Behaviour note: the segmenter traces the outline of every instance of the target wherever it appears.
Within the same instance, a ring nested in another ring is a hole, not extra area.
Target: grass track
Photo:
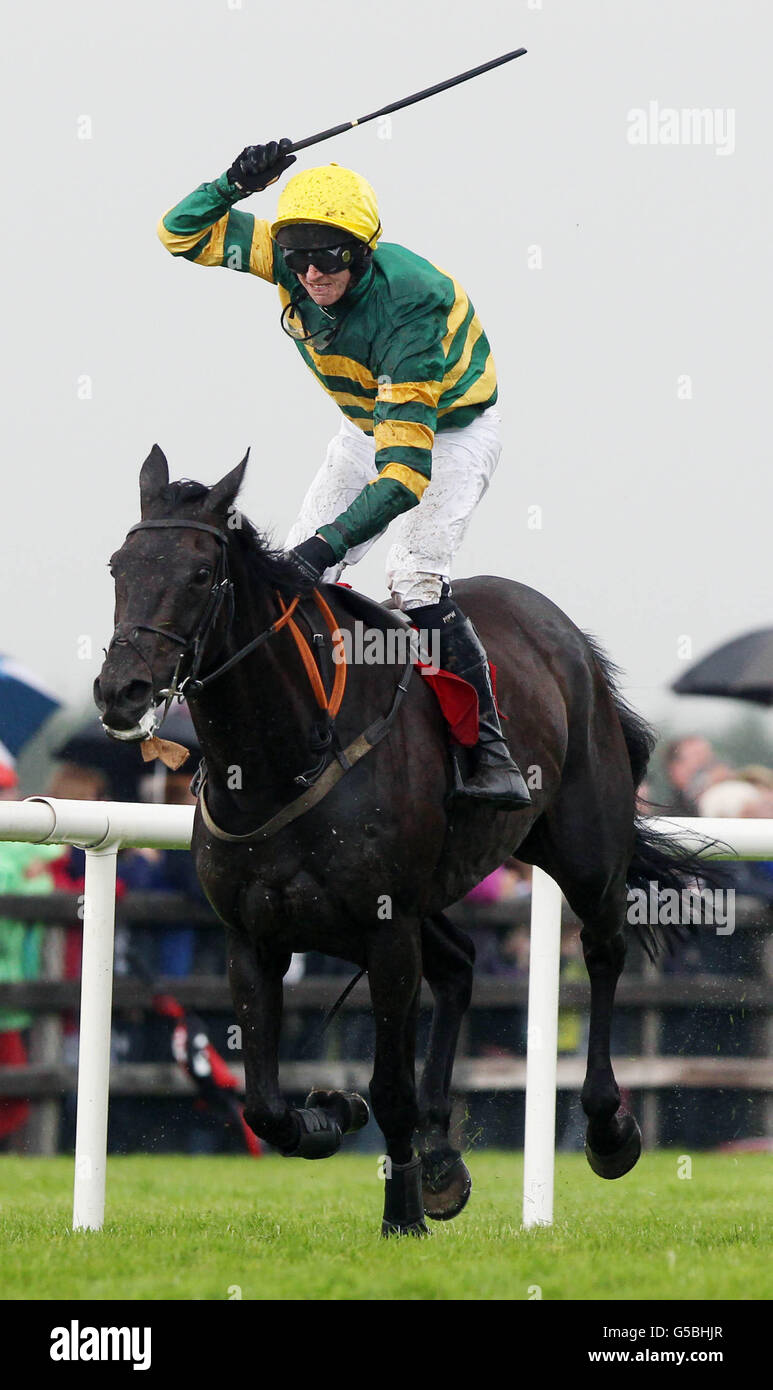
[[[268,1158],[115,1157],[108,1162],[107,1222],[102,1232],[71,1233],[72,1159],[0,1158],[0,1298],[62,1299],[227,1300],[238,1285],[243,1299],[528,1300],[538,1284],[544,1299],[766,1299],[773,1293],[770,1241],[770,1158],[764,1155],[693,1155],[691,1180],[677,1177],[677,1152],[646,1153],[633,1173],[614,1183],[595,1178],[581,1154],[557,1157],[555,1226],[526,1233],[520,1230],[521,1155],[487,1151],[471,1155],[474,1190],[468,1209],[453,1223],[434,1224],[432,1239],[381,1241],[378,1234],[383,1197],[374,1156],[338,1156],[329,1162],[307,1163]]]

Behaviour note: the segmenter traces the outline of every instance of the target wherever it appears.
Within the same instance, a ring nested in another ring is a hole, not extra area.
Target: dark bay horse
[[[292,951],[320,951],[367,968],[377,1033],[370,1098],[389,1153],[383,1231],[422,1233],[425,1215],[447,1220],[463,1208],[471,1188],[467,1168],[449,1141],[450,1083],[460,1023],[470,1000],[474,953],[470,940],[443,912],[513,853],[555,878],[579,919],[591,990],[590,1036],[582,1104],[588,1120],[586,1153],[593,1170],[605,1179],[624,1175],[639,1157],[641,1138],[634,1118],[622,1110],[610,1058],[610,1025],[616,984],[623,965],[628,886],[684,886],[699,865],[673,843],[655,838],[635,816],[634,797],[652,748],[653,734],[617,693],[612,669],[598,650],[550,600],[519,583],[486,576],[455,583],[455,593],[497,666],[499,700],[513,754],[528,774],[534,805],[510,812],[446,801],[451,781],[450,739],[436,699],[419,676],[412,678],[388,734],[312,807],[265,839],[252,833],[300,795],[295,779],[310,767],[309,729],[316,711],[307,673],[288,625],[273,630],[292,579],[289,565],[234,507],[248,459],[211,488],[187,481],[170,484],[166,459],[156,445],[140,470],[141,521],[110,561],[116,584],[115,632],[94,692],[107,731],[124,738],[147,738],[162,697],[183,687],[206,762],[206,823],[198,804],[191,846],[199,878],[227,933],[228,966],[235,1016],[242,1029],[247,1121],[256,1134],[288,1156],[325,1157],[368,1118],[366,1102],[352,1093],[316,1091],[299,1110],[283,1100],[278,1087],[278,1049],[284,977]],[[390,710],[403,667],[353,664],[336,725],[344,748]],[[434,1000],[430,1039],[418,1096],[414,1071],[415,1033],[421,976],[427,978]],[[357,598],[338,586],[322,586],[340,630],[354,630]],[[401,619],[372,604],[386,626]]]

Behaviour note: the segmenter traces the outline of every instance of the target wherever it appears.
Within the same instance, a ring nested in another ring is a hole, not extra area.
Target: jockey
[[[486,491],[501,452],[496,376],[488,341],[465,291],[452,277],[399,244],[379,245],[381,226],[374,190],[362,176],[335,163],[297,173],[284,187],[273,224],[232,207],[236,202],[273,184],[294,160],[289,139],[246,148],[222,177],[201,185],[163,216],[157,230],[162,243],[173,254],[203,266],[220,266],[256,275],[278,286],[282,328],[293,340],[310,370],[343,412],[343,420],[285,542],[302,592],[338,579],[345,565],[356,564],[391,522],[395,523],[386,576],[394,606],[408,611],[418,629],[440,632],[440,665],[470,681],[478,695],[480,723],[474,770],[455,794],[512,809],[531,804],[526,784],[512,759],[500,725],[486,655],[476,631],[451,596],[450,572],[473,510]]]

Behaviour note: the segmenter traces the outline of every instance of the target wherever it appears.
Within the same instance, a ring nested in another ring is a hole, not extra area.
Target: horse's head
[[[109,562],[116,586],[115,629],[101,672],[94,685],[94,697],[107,733],[121,739],[144,739],[152,733],[155,725],[154,711],[166,691],[197,670],[202,658],[215,652],[222,643],[231,603],[231,582],[228,569],[229,518],[245,472],[247,458],[211,488],[188,482],[169,484],[168,464],[162,450],[155,444],[140,472],[141,520]]]

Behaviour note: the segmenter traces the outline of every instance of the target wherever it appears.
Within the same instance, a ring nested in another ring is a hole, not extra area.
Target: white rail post
[[[86,850],[83,945],[80,1017],[73,1221],[73,1229],[101,1229],[104,1222],[114,943],[116,874],[118,844],[114,843]]]
[[[541,1225],[551,1225],[553,1221],[556,1083],[558,1028],[558,1010],[561,928],[561,890],[549,876],[535,866],[533,870],[529,965],[527,1064],[525,1115],[523,1222],[525,1228]]]

